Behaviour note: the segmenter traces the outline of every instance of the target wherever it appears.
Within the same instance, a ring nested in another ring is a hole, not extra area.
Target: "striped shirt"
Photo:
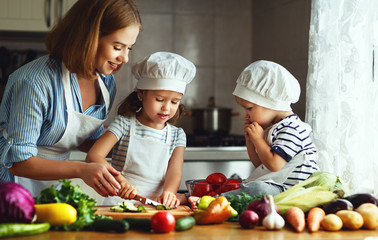
[[[289,174],[288,179],[284,183],[285,188],[289,188],[301,181],[305,180],[314,172],[319,170],[316,160],[317,158],[317,151],[310,137],[311,127],[307,124],[301,121],[297,115],[294,114],[283,119],[273,127],[275,128],[271,130],[271,136],[269,136],[268,143],[271,143],[271,150],[277,153],[288,162],[293,158],[299,155],[307,155],[304,161],[299,165]]]
[[[23,66],[10,75],[4,94],[0,108],[0,129],[4,128],[8,135],[7,139],[4,138],[2,131],[0,131],[0,181],[14,181],[14,176],[10,174],[7,168],[11,167],[14,162],[19,162],[37,155],[37,146],[48,146],[53,145],[58,142],[64,133],[67,122],[66,106],[64,98],[64,93],[62,79],[61,62],[53,59],[48,56],[43,56]],[[83,113],[79,85],[75,74],[70,73],[72,97],[75,111]],[[93,105],[86,110],[84,114],[100,119],[105,119],[106,115],[106,108],[103,101],[100,105]],[[100,75],[109,91],[111,108],[116,92],[116,87],[113,75]],[[103,133],[103,125],[99,130],[92,136],[88,139],[96,139]]]
[[[109,126],[108,130],[115,134],[119,141],[116,144],[113,149],[111,162],[113,167],[119,171],[122,171],[124,166],[127,154],[130,137],[130,130],[131,122],[132,118],[128,118],[118,115],[115,119]],[[175,148],[179,146],[186,147],[186,135],[183,129],[171,125],[171,131],[172,132],[168,133],[168,128],[166,127],[160,130],[154,129],[143,125],[138,121],[136,119],[135,128],[135,134],[142,137],[148,137],[154,140],[164,143],[166,141],[168,134],[171,134],[170,150],[169,153],[171,155]],[[148,150],[148,147],[145,148]]]

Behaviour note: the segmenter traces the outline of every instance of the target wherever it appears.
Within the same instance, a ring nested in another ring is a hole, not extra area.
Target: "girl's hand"
[[[132,199],[136,196],[137,192],[137,189],[125,179],[125,180],[121,182],[121,186],[122,186],[118,193],[118,196],[124,199]]]
[[[254,122],[250,124],[249,125],[246,129],[246,134],[247,134],[250,141],[255,142],[255,141],[263,139],[264,141],[264,129],[256,122]]]
[[[119,189],[121,187],[115,177],[119,175],[120,173],[108,164],[104,163],[98,163],[92,162],[94,163],[85,163],[84,168],[81,172],[82,174],[82,179],[85,183],[91,187],[99,194],[104,197],[115,196],[117,193],[115,188]]]
[[[177,198],[175,193],[167,191],[164,191],[158,198],[157,200],[162,203],[162,204],[171,208],[177,208],[180,204],[180,200],[178,199]]]

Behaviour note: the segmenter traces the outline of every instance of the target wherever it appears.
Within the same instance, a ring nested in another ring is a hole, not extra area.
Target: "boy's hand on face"
[[[246,132],[248,135],[249,139],[253,142],[263,139],[264,141],[264,129],[256,122],[252,122],[254,123],[249,124],[247,128],[246,126]]]

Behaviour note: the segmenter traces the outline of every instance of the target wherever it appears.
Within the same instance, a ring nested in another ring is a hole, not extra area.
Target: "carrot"
[[[314,207],[308,212],[307,219],[307,223],[309,232],[312,233],[318,231],[320,227],[320,223],[325,216],[326,215],[324,210],[322,208],[318,207]]]
[[[297,207],[292,207],[286,211],[285,216],[286,219],[289,224],[294,228],[296,232],[303,232],[303,231],[305,227],[305,215],[302,209],[301,209]]]

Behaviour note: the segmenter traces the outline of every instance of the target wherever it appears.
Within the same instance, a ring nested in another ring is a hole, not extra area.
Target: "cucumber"
[[[186,216],[188,217],[179,218],[181,219],[176,220],[175,230],[178,231],[183,231],[191,229],[195,224],[195,220],[194,217],[190,216]]]
[[[50,227],[49,223],[28,224],[20,223],[3,223],[5,224],[0,224],[0,238],[4,237],[19,236],[26,235],[30,235],[42,233],[48,231]]]
[[[171,208],[167,206],[163,205],[157,205],[156,208],[158,210],[170,210]]]
[[[122,202],[124,203],[119,203],[116,205],[110,208],[112,211],[117,212],[146,212],[145,208],[142,206],[141,205],[137,207],[133,203],[127,202]]]
[[[94,231],[105,232],[112,232],[123,233],[129,230],[129,223],[125,221],[121,220],[109,219],[97,219],[99,220],[95,220],[92,224],[92,227]]]
[[[123,218],[123,220],[129,223],[130,227],[130,229],[137,230],[150,231],[151,229],[151,219],[149,218],[139,218],[125,217],[127,218]]]

